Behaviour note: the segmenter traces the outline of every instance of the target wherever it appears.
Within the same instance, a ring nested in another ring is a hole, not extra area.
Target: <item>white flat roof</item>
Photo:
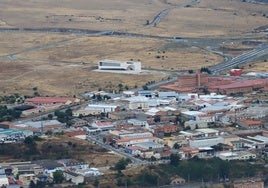
[[[219,131],[218,130],[207,128],[203,128],[205,129],[198,129],[194,130],[196,131],[204,133],[209,133],[207,134],[212,133],[218,133]]]
[[[197,111],[186,111],[181,113],[187,115],[192,116],[201,115],[205,114],[205,113]]]
[[[219,155],[227,157],[236,156],[237,156],[237,153],[231,152],[223,152],[219,154]]]

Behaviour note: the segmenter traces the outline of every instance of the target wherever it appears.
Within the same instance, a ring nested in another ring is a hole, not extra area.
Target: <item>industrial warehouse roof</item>
[[[164,146],[164,145],[159,144],[151,141],[151,142],[136,143],[135,146],[137,146],[143,148],[160,148]]]
[[[41,128],[41,126],[57,125],[59,125],[62,123],[57,120],[47,120],[45,121],[40,121],[32,122],[32,121],[21,123],[16,124],[16,126],[23,127],[28,127]]]
[[[182,113],[182,114],[191,116],[204,115],[205,113],[197,111],[185,111],[180,113]]]
[[[23,130],[9,129],[0,129],[0,135],[5,135],[9,136],[17,134],[21,134],[25,132],[28,132],[26,131],[28,130]],[[31,131],[27,131],[29,132],[31,132]]]

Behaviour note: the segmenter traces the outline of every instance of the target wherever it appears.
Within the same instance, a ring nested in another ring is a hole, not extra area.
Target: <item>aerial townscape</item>
[[[264,188],[268,186],[268,0],[262,0],[74,0],[14,0],[10,1],[0,0],[0,188],[42,188],[46,187],[91,188],[112,188],[123,187],[138,188],[149,187],[176,188]]]

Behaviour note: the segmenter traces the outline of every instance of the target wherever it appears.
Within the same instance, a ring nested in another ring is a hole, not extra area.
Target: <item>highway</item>
[[[228,60],[224,62],[208,68],[214,74],[218,74],[222,71],[232,68],[233,68],[241,64],[249,62],[257,58],[265,55],[268,54],[268,45],[261,44],[259,47],[252,50],[244,53],[241,55],[234,58]]]

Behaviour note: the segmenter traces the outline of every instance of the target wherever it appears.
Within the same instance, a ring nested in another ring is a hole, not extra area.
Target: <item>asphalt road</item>
[[[232,68],[233,68],[241,64],[249,62],[262,56],[268,54],[268,45],[260,45],[259,47],[242,54],[242,55],[236,57],[228,60],[224,62],[209,68],[212,73],[214,74],[218,74],[222,71]]]
[[[161,20],[163,18],[173,9],[184,8],[196,5],[196,4],[200,3],[201,0],[193,0],[192,2],[181,5],[174,5],[173,7],[166,9],[163,10],[155,16],[153,20],[146,25],[145,28],[151,27],[152,26],[156,26]]]

